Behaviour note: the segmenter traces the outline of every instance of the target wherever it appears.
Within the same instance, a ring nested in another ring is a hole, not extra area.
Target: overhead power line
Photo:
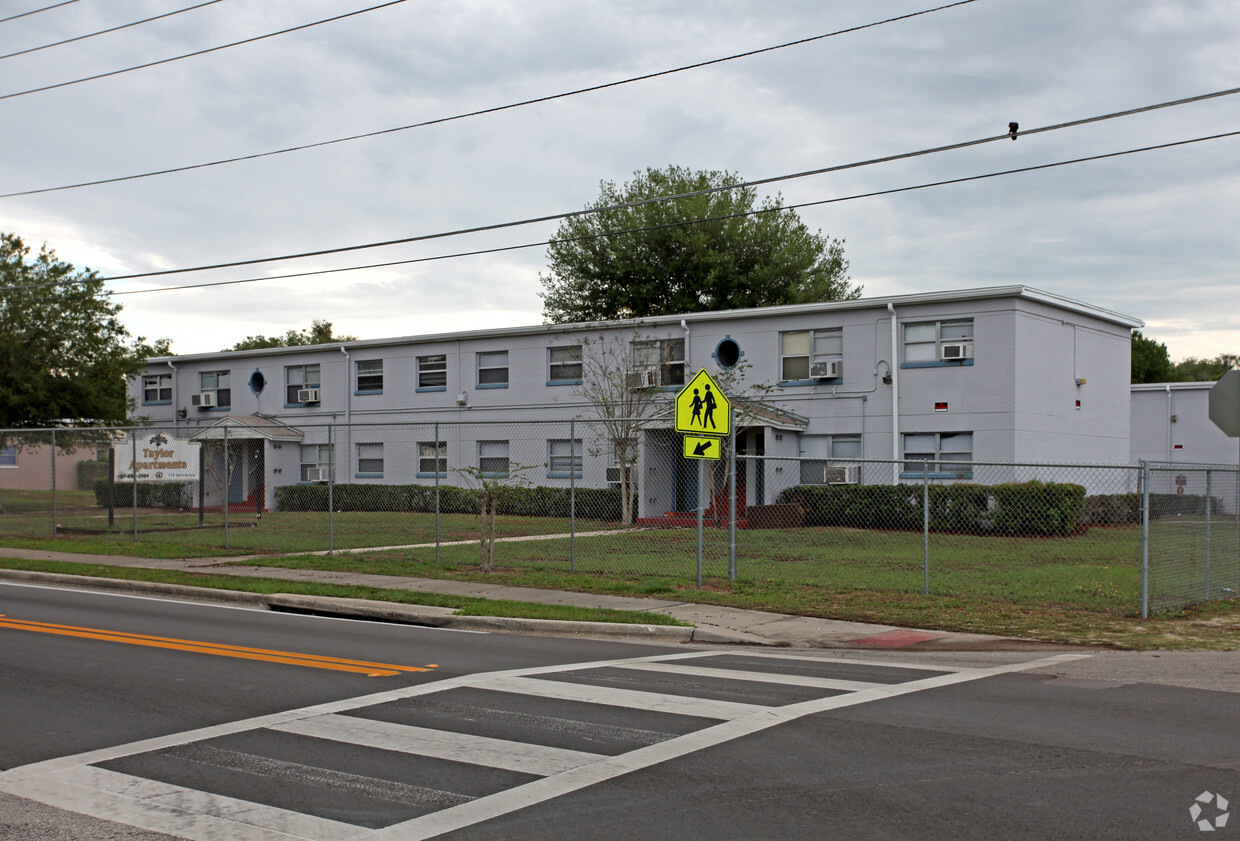
[[[68,81],[1,95],[0,101],[61,88],[161,65],[271,38],[348,18],[405,2],[407,0],[391,0],[381,4],[250,38],[168,58]]]
[[[211,161],[65,185],[4,193],[0,193],[0,199],[41,194],[141,179],[236,163],[382,136],[520,108],[685,72],[856,32],[918,17],[972,3],[978,0],[960,0],[947,4],[873,22],[731,55],[553,94],[545,95],[516,102],[359,134]]]
[[[21,18],[33,15],[71,4],[80,0],[63,0],[63,2],[59,2],[51,5],[25,12],[9,16],[4,18],[0,18],[0,24]]]
[[[323,256],[512,228],[560,220],[722,192],[768,185],[813,176],[854,169],[967,148],[993,142],[1010,139],[1011,135],[1005,132],[999,135],[919,150],[727,185],[631,202],[560,213],[382,241],[268,257],[256,258],[113,277],[108,280],[123,280],[231,268]],[[1147,112],[1153,110],[1240,92],[1240,87],[1229,90],[1116,112],[1021,131],[1019,135],[1024,136],[1059,130]]]
[[[1043,170],[1166,149],[1197,143],[1240,136],[1239,130],[1219,134],[1072,159],[908,186],[800,203],[774,208],[761,208],[742,213],[615,231],[461,252],[363,265],[268,276],[114,292],[109,294],[117,296],[197,289],[359,271],[535,248],[562,242],[573,242],[615,237],[717,221],[724,221],[766,213],[800,209],[958,184]],[[46,284],[2,288],[4,289],[37,288]],[[101,282],[128,278],[95,278]]]
[[[0,60],[11,58],[43,50],[134,27],[187,12],[220,2],[223,0],[209,0],[196,5],[169,12],[90,33],[31,48],[0,55]]]

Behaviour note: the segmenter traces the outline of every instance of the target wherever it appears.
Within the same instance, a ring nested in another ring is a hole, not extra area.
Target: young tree
[[[113,303],[94,271],[77,271],[45,247],[33,258],[29,247],[15,234],[0,233],[0,428],[55,425],[74,423],[120,424],[125,421],[130,407],[126,392],[126,377],[140,372],[144,359],[156,350],[140,338],[133,340],[118,317],[122,306]]]
[[[494,572],[494,549],[496,538],[497,514],[500,503],[515,493],[517,488],[528,486],[531,482],[520,474],[531,469],[531,466],[510,464],[507,471],[500,474],[488,473],[477,467],[452,468],[461,477],[478,502],[479,508],[478,520],[480,551],[480,571],[486,573]]]
[[[716,189],[741,182],[736,174],[671,166],[664,170],[648,169],[621,187],[610,181],[601,182],[601,197],[587,208],[599,211],[572,217],[563,221],[549,249],[549,274],[540,276],[545,319],[552,324],[856,298],[862,289],[849,283],[842,241],[814,233],[777,196],[758,203],[755,189]],[[649,200],[701,191],[710,191],[664,202]]]
[[[356,336],[348,335],[333,335],[331,321],[315,319],[309,330],[288,330],[283,337],[256,335],[252,335],[223,351],[232,351],[293,346],[302,346],[352,341],[358,340]]]

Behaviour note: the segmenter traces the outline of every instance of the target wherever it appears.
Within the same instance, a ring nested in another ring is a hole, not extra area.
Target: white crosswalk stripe
[[[1043,665],[1080,655],[1065,655],[986,669],[964,669],[763,654],[694,652],[464,676],[159,739],[0,772],[0,790],[94,816],[197,841],[412,841],[429,838],[813,713]],[[361,825],[327,811],[316,815],[176,784],[175,773],[189,766],[194,777],[234,774],[232,794],[250,795],[245,780],[262,780],[278,791],[282,779],[303,791],[318,787],[338,797],[352,793],[393,809],[390,820]],[[642,675],[675,694],[605,684],[641,685]],[[878,681],[856,680],[869,668]],[[120,763],[121,772],[99,766]],[[829,676],[836,667],[848,678]],[[523,740],[495,737],[513,733]]]

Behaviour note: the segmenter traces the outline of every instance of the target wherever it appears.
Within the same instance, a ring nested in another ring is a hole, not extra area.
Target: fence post
[[[130,467],[131,479],[132,501],[133,533],[134,541],[137,542],[138,538],[138,493],[137,489],[138,485],[137,477],[136,440],[138,432],[135,429],[131,431],[131,463]]]
[[[110,446],[108,452],[108,468],[109,472],[108,481],[108,526],[110,530],[115,526],[115,466],[116,452],[114,446]]]
[[[1149,615],[1149,540],[1150,518],[1150,478],[1149,463],[1144,460],[1140,461],[1141,507],[1141,552],[1140,613],[1142,619],[1147,619]]]
[[[570,436],[569,441],[570,461],[570,572],[575,572],[575,506],[576,498],[575,493],[576,489],[575,480],[576,464],[575,449],[575,419],[570,419]]]
[[[328,550],[329,556],[334,550],[334,479],[336,472],[337,456],[333,433],[334,425],[328,424],[328,443],[331,460],[329,472],[328,489],[329,546]]]
[[[434,444],[434,476],[435,498],[434,523],[435,533],[435,559],[437,567],[440,562],[440,473],[439,469],[440,435],[440,423],[435,421],[433,434]],[[444,451],[444,466],[446,472],[447,466],[447,450],[445,442]]]
[[[56,473],[56,432],[53,428],[51,431],[51,480],[52,502],[52,538],[58,537],[58,523]]]
[[[929,595],[930,589],[930,554],[929,539],[930,517],[929,494],[929,483],[928,470],[923,466],[923,594]]]
[[[230,548],[230,524],[229,515],[232,474],[229,453],[229,445],[228,426],[223,426],[224,484],[222,496],[222,503],[224,518],[224,545],[226,549]]]
[[[729,406],[729,450],[728,469],[729,495],[729,579],[735,581],[737,577],[737,521],[739,517],[737,503],[736,443],[737,429],[734,406]]]
[[[1208,602],[1211,598],[1211,536],[1212,482],[1212,471],[1207,467],[1206,472],[1206,489],[1205,512],[1206,519],[1205,530],[1205,597]]]

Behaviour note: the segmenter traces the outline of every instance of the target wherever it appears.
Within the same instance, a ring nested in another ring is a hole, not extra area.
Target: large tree
[[[230,347],[222,350],[229,351],[335,343],[340,342],[355,341],[358,337],[350,335],[334,335],[331,321],[315,319],[309,330],[289,330],[282,337],[276,336],[252,335]]]
[[[620,187],[608,180],[601,183],[601,196],[586,209],[598,211],[564,219],[549,247],[549,274],[540,276],[545,319],[553,324],[857,298],[862,290],[850,283],[842,243],[811,231],[777,196],[759,201],[754,188],[719,189],[742,181],[729,172],[698,171],[673,166],[636,173],[634,179]],[[712,191],[668,201],[646,200],[700,191]]]
[[[132,339],[118,317],[122,306],[114,303],[95,273],[59,260],[45,245],[35,257],[17,234],[0,233],[0,429],[87,422],[116,424],[125,422],[128,412],[125,378],[140,371],[144,357],[156,351],[140,339]]]
[[[1131,339],[1131,384],[1165,383],[1176,379],[1168,350],[1165,344],[1144,336],[1139,330],[1134,330]]]

